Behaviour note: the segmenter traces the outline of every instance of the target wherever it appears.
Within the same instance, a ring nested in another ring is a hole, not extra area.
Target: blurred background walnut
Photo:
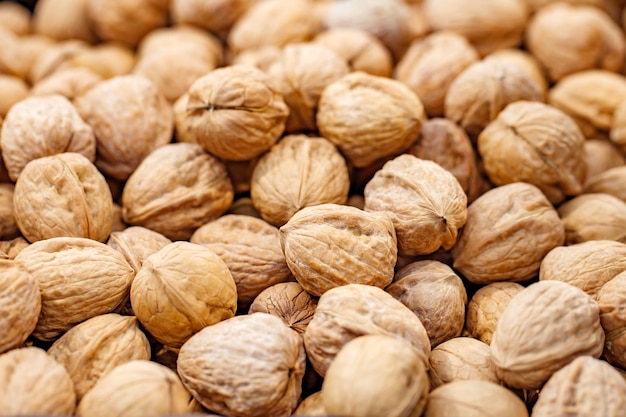
[[[619,199],[609,194],[601,193],[592,193],[590,194],[582,194],[562,204],[558,209],[559,214],[562,218],[566,234],[566,243],[571,244],[594,240],[614,240],[619,242],[626,243],[626,202]]]
[[[0,74],[0,91],[2,91],[2,95],[0,97],[0,117],[5,118],[10,108],[20,101],[26,98],[29,94],[29,87],[24,80],[16,76]],[[0,127],[3,125],[0,122]]]
[[[15,220],[13,204],[14,192],[14,185],[10,183],[0,183],[0,240],[9,240],[19,236],[20,232]]]
[[[605,333],[605,347],[603,355],[607,361],[615,366],[626,368],[626,273],[622,272],[606,283],[601,287],[597,294],[597,299],[600,310],[600,316],[601,324]]]
[[[87,14],[87,7],[89,0],[38,0],[34,10],[32,19],[35,32],[53,39],[59,41],[74,39],[82,40],[90,43],[96,40],[94,29],[90,25]]]
[[[71,68],[63,69],[55,72],[49,76],[44,78],[34,85],[30,91],[31,96],[41,96],[55,94],[62,95],[72,102],[84,94],[103,80],[101,76],[86,68],[82,67]]]
[[[217,35],[224,37],[236,22],[255,4],[255,0],[173,0],[170,4],[170,11],[173,22],[179,24],[186,24],[199,26]]]

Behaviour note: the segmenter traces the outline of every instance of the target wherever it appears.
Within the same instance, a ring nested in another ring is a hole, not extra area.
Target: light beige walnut
[[[113,415],[123,415],[129,417],[163,416],[167,415],[184,414],[188,412],[191,395],[182,384],[176,373],[164,366],[147,360],[133,360],[117,366],[100,378],[94,386],[84,395],[77,408],[76,415],[83,417],[105,417]]]
[[[426,329],[431,343],[432,348],[452,338],[460,336],[465,322],[465,311],[467,303],[467,294],[462,280],[450,267],[438,261],[425,260],[412,263],[402,268],[395,274],[393,283],[387,287],[386,291],[400,301],[418,316]]]
[[[540,9],[529,22],[526,34],[526,45],[528,49],[544,67],[551,81],[557,81],[570,74],[594,68],[607,70],[616,72],[621,70],[626,52],[626,43],[623,33],[617,24],[605,13],[597,8],[584,5],[575,5],[559,2],[547,6]]]
[[[327,416],[328,414],[325,409],[322,400],[321,391],[317,391],[304,399],[299,405],[294,412],[292,416]]]
[[[384,77],[390,77],[393,70],[393,59],[389,50],[382,41],[375,36],[365,30],[361,29],[345,27],[338,27],[325,30],[319,33],[312,41],[331,49],[346,61],[351,71],[362,71],[369,74]]]
[[[549,88],[548,81],[543,69],[537,59],[530,53],[524,50],[511,48],[505,49],[498,49],[487,56],[486,59],[496,59],[516,66],[526,72],[536,83],[540,88],[542,95],[542,99],[545,99]]]
[[[171,107],[152,82],[140,76],[128,75],[116,77],[100,83],[76,100],[76,108],[83,118],[93,128],[97,142],[97,151],[96,166],[106,174],[120,180],[126,180],[146,156],[159,147],[166,145],[171,141],[173,132],[173,113]],[[125,109],[122,113],[119,108]]]
[[[567,245],[593,240],[614,240],[619,242],[626,243],[626,202],[609,194],[600,193],[582,194],[564,203],[557,209],[565,227]],[[599,217],[598,213],[603,213]]]
[[[29,34],[31,31],[31,15],[28,9],[19,3],[9,2],[2,2],[0,5],[0,27],[3,27],[12,32],[18,36],[23,36]]]
[[[149,360],[151,352],[150,345],[147,338],[141,330],[137,318],[133,316],[123,316],[115,314],[104,314],[96,316],[76,325],[55,341],[48,350],[48,354],[67,369],[72,379],[78,402],[95,385],[98,380],[119,365],[135,359]]]
[[[505,416],[512,417],[528,417],[528,411],[523,401],[511,391],[493,382],[478,380],[463,380],[449,383],[437,388],[430,393],[428,403],[423,417],[444,417],[453,416],[476,417]]]
[[[57,362],[42,349],[35,347],[26,347],[28,348],[15,349],[0,355],[0,384],[2,388],[0,392],[0,415],[5,416],[28,415],[72,415],[76,405],[76,396],[71,378],[64,366]]]
[[[57,70],[69,68],[86,68],[105,79],[112,78],[118,76],[129,74],[136,63],[134,52],[131,48],[119,44],[114,42],[104,42],[85,49],[82,49],[59,65]]]
[[[231,61],[231,65],[246,65],[253,66],[265,72],[279,59],[282,53],[282,48],[271,45],[267,45],[256,48],[245,50],[233,57]]]
[[[498,384],[500,383],[491,360],[491,355],[489,345],[473,338],[467,337],[458,337],[447,340],[436,347],[432,350],[429,359],[429,376],[432,389],[456,381],[470,381],[479,380],[492,382]]]
[[[422,125],[426,118],[423,107],[418,97],[406,86],[398,81],[371,75],[361,72],[354,72],[343,77],[326,87],[322,93],[318,106],[317,125],[321,135],[336,145],[343,153],[350,164],[358,168],[364,167],[383,157],[390,156],[405,150],[415,141]]]
[[[432,118],[444,115],[444,103],[446,94],[450,85],[458,75],[471,65],[478,61],[479,57],[476,51],[466,38],[454,32],[448,31],[438,31],[420,40],[415,40],[399,62],[395,70],[395,78],[408,86],[417,94],[424,106],[426,114]]]
[[[2,91],[2,95],[0,97],[0,117],[5,117],[12,106],[24,99],[29,95],[29,86],[22,79],[15,76],[7,75],[0,75],[0,91]],[[1,5],[5,3],[0,3]]]
[[[200,245],[184,242],[176,242],[166,246],[146,259],[132,283],[130,294],[132,308],[143,326],[156,339],[165,345],[177,348],[193,335],[205,327],[233,317],[237,306],[237,288],[227,265],[212,251]]]
[[[3,253],[7,259],[14,259],[20,251],[30,244],[22,237],[18,237],[10,240],[4,240],[0,241],[0,256],[1,258]]]
[[[170,12],[173,21],[178,24],[187,24],[201,27],[209,31],[220,35],[225,36],[235,23],[247,12],[250,7],[256,3],[254,0],[173,0],[170,5]]]
[[[185,131],[190,140],[201,145],[205,150],[222,159],[238,161],[246,161],[258,156],[270,148],[283,133],[289,110],[270,77],[256,68],[242,65],[236,65],[217,69],[195,81],[189,89],[184,124]]]
[[[584,193],[602,193],[611,195],[625,202],[626,202],[626,187],[623,185],[626,184],[626,164],[608,169],[590,178],[585,182]]]
[[[41,309],[41,295],[38,282],[19,262],[0,259],[0,332],[4,335],[0,340],[0,354],[21,346],[35,329]]]
[[[286,282],[276,284],[262,291],[254,300],[250,306],[249,310],[249,314],[260,312],[274,315],[280,318],[291,328],[300,334],[304,334],[306,328],[312,319],[317,305],[317,300],[309,295],[298,282]]]
[[[260,219],[251,216],[230,214],[222,216],[198,228],[190,238],[190,242],[201,245],[211,250],[223,260],[231,273],[237,288],[237,298],[240,305],[247,306],[264,290],[272,285],[293,279],[282,251],[279,232],[277,228]]]
[[[21,101],[11,108],[2,125],[0,144],[3,150],[2,155],[5,165],[12,180],[16,181],[26,164],[35,159],[65,152],[74,152],[82,155],[93,162],[95,158],[95,138],[93,130],[80,116],[70,101],[59,95],[53,95],[45,97],[32,97]]]
[[[626,273],[622,272],[602,286],[598,292],[596,298],[598,302],[600,310],[600,318],[602,326],[605,332],[605,345],[604,356],[609,363],[626,369]]]
[[[171,243],[171,240],[159,233],[140,226],[133,226],[120,231],[111,233],[107,241],[107,245],[120,252],[137,274],[140,270],[144,260],[164,247]]]
[[[196,26],[180,25],[176,25],[157,29],[151,32],[143,38],[137,49],[137,55],[139,59],[147,55],[150,55],[164,49],[169,49],[181,45],[189,46],[194,45],[196,50],[195,53],[200,54],[208,53],[218,64],[222,62],[224,52],[223,47],[219,39],[210,33]]]
[[[35,32],[58,41],[77,39],[89,42],[94,42],[96,37],[87,19],[87,5],[90,0],[41,0],[36,3],[32,20]]]
[[[580,289],[560,281],[551,281],[533,283],[511,299],[499,320],[490,347],[493,361],[498,377],[511,388],[538,389],[557,371],[580,356],[589,355],[597,358],[602,354],[605,336],[600,323],[598,304],[588,295]]]
[[[405,306],[383,290],[369,285],[351,284],[329,290],[320,297],[316,311],[304,334],[304,341],[308,357],[315,371],[324,376],[334,358],[345,344],[357,337],[370,334],[391,336],[406,339],[421,357],[426,369],[430,348],[430,342],[425,328],[417,316]]]
[[[494,282],[478,289],[471,298],[467,307],[466,316],[465,329],[470,336],[483,342],[488,345],[490,345],[498,321],[503,312],[512,298],[524,289],[522,285],[511,282]]]
[[[233,189],[224,164],[217,159],[203,151],[199,145],[187,143],[168,144],[159,148],[144,159],[127,181],[122,195],[123,217],[128,224],[143,226],[158,232],[173,240],[188,239],[198,227],[218,217],[226,211],[232,203],[234,195]]]
[[[9,66],[0,55],[0,68],[4,68],[4,72],[17,76],[30,83],[29,75],[34,64],[47,49],[53,47],[54,43],[50,38],[36,34],[31,34],[19,38],[9,55],[10,61]]]
[[[356,338],[344,345],[330,365],[323,382],[321,392],[324,409],[331,415],[341,415],[359,417],[368,417],[387,416],[391,417],[420,416],[425,408],[429,388],[428,377],[422,359],[410,343],[402,339],[386,335],[366,335]]]
[[[25,267],[38,282],[42,297],[42,308],[33,336],[43,341],[51,341],[77,324],[95,316],[111,312],[124,301],[135,272],[120,253],[102,243],[87,238],[52,238],[31,244],[19,252],[15,260],[22,263]]]
[[[458,181],[451,173],[434,162],[420,159],[412,155],[404,154],[386,163],[365,186],[365,210],[388,215],[393,222],[398,237],[398,251],[400,255],[410,256],[434,253],[440,248],[447,250],[451,248],[457,240],[458,231],[465,223],[467,215],[467,197]]]
[[[72,102],[102,81],[102,77],[87,68],[79,67],[75,68],[69,68],[60,70],[43,79],[33,86],[30,92],[31,96],[42,96],[56,94],[64,96]]]
[[[603,416],[620,416],[626,407],[626,382],[619,372],[605,362],[589,356],[584,356],[578,358],[555,373],[542,388],[537,403],[533,406],[532,417],[549,417],[570,414],[574,414],[581,417],[588,417],[597,416],[600,411]]]
[[[276,226],[283,226],[298,211],[306,207],[327,203],[346,204],[350,186],[348,167],[343,157],[334,145],[324,138],[299,135],[290,135],[285,137],[260,158],[252,173],[250,188],[252,201],[265,220]]]
[[[14,185],[10,183],[0,183],[0,240],[8,240],[13,239],[19,236],[20,232],[17,226],[14,214],[13,200],[14,196]]]
[[[281,319],[265,313],[255,313],[250,315],[239,316],[205,328],[186,342],[181,348],[177,364],[178,373],[184,385],[201,404],[208,409],[215,412],[236,417],[285,417],[290,415],[297,406],[301,392],[306,357],[301,337],[283,323]]]
[[[354,207],[334,204],[322,204],[301,209],[280,230],[280,237],[287,264],[296,279],[309,294],[318,296],[335,287],[350,284],[363,284],[384,288],[392,281],[397,254],[397,243],[393,225],[390,219],[383,214],[367,212]]]
[[[624,165],[626,165],[626,156],[621,151],[615,143],[605,139],[588,139],[584,142],[583,156],[585,160],[587,168],[586,183],[590,181],[597,175],[607,170]]]
[[[89,49],[89,44],[83,41],[77,40],[68,40],[50,44],[41,49],[37,47],[36,57],[31,58],[31,63],[28,70],[27,77],[31,84],[35,84],[41,80],[49,76],[61,68],[70,60],[79,53]]]
[[[453,265],[466,279],[475,284],[485,284],[501,281],[526,281],[536,276],[542,259],[552,249],[563,244],[565,239],[565,229],[558,213],[539,188],[527,183],[513,183],[495,188],[483,194],[468,207],[467,221],[456,244],[452,249]]]

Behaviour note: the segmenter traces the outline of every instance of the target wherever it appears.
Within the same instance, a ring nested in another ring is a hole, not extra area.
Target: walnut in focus
[[[185,24],[199,26],[209,31],[224,37],[235,23],[255,4],[255,0],[173,0],[170,5],[170,12],[174,23],[179,24]]]
[[[12,32],[18,36],[23,36],[29,34],[31,31],[31,16],[28,9],[21,4],[12,2],[2,2],[0,5],[0,26]]]
[[[313,298],[296,282],[285,282],[276,284],[262,291],[254,300],[250,306],[249,310],[249,314],[260,312],[274,315],[280,318],[292,329],[303,335],[306,328],[313,317],[317,304],[317,300]]]
[[[621,151],[615,143],[605,139],[588,139],[584,142],[583,156],[586,162],[587,170],[586,183],[590,181],[597,175],[612,168],[618,167],[626,164],[626,156]],[[615,114],[617,115],[617,110]]]
[[[42,96],[54,94],[62,95],[72,102],[76,99],[83,95],[92,88],[102,81],[102,77],[89,69],[82,67],[76,67],[59,70],[35,84],[29,93],[33,96]]]
[[[626,202],[626,187],[623,185],[626,184],[626,164],[614,168],[608,169],[588,179],[585,184],[584,189],[584,193],[602,193],[609,194],[625,202]]]
[[[140,226],[133,226],[127,228],[122,231],[112,232],[107,241],[107,245],[120,252],[137,274],[140,270],[144,260],[172,242],[162,234]]]
[[[609,194],[596,193],[594,194],[582,194],[563,204],[559,207],[558,212],[565,226],[566,238],[566,244],[571,244],[594,240],[614,240],[619,242],[626,243],[626,202]]]
[[[5,117],[13,105],[26,98],[29,94],[29,87],[24,80],[15,76],[0,74],[0,91],[2,91],[2,95],[0,97],[0,117]],[[3,125],[0,122],[0,127]],[[0,3],[1,5],[6,3]]]
[[[32,20],[35,32],[58,41],[62,41],[74,39],[82,40],[91,43],[95,41],[96,37],[88,21],[87,14],[87,5],[90,0],[40,0],[36,2],[33,14]]]
[[[14,185],[10,183],[0,183],[0,240],[9,240],[19,236],[20,232],[17,226],[14,214],[14,206],[13,202],[14,194]]]

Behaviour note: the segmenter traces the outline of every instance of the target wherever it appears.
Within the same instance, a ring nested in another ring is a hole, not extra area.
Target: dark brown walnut
[[[545,99],[548,89],[548,81],[543,69],[540,64],[534,56],[528,52],[520,49],[509,48],[497,50],[488,55],[485,59],[496,59],[516,66],[526,72],[538,85],[542,94],[542,98]]]
[[[21,101],[11,108],[2,125],[2,132],[0,138],[0,145],[3,151],[2,156],[11,180],[15,182],[28,162],[38,158],[68,152],[80,153],[90,161],[94,161],[96,155],[95,138],[93,130],[80,116],[70,101],[58,94],[45,97],[32,97]]]
[[[171,240],[159,233],[140,226],[134,226],[123,229],[124,230],[111,233],[107,241],[107,245],[120,252],[136,273],[140,270],[144,260],[164,247],[171,243]]]
[[[439,345],[432,350],[429,359],[429,374],[431,387],[434,388],[456,381],[470,381],[479,380],[492,382],[498,384],[500,383],[491,360],[491,355],[489,345],[478,340],[468,337],[457,337],[448,340]]]
[[[565,239],[565,231],[564,226],[557,212],[539,188],[527,183],[520,182],[501,186],[488,191],[475,200],[468,208],[467,220],[456,245],[452,248],[453,266],[469,281],[476,284],[488,284],[492,282],[505,281],[517,282],[530,280],[538,273],[540,264],[545,255],[554,248],[563,244]]]
[[[290,415],[299,403],[305,367],[306,356],[301,337],[283,323],[281,319],[265,313],[256,313],[249,315],[239,316],[206,328],[192,337],[181,348],[177,364],[177,370],[184,385],[201,404],[211,411],[236,417],[285,417]]]
[[[64,366],[57,362],[42,349],[35,347],[18,348],[0,355],[0,384],[3,388],[0,392],[0,409],[3,415],[7,416],[26,415],[72,415],[76,405],[76,396],[71,378]]]
[[[225,37],[234,24],[244,15],[251,6],[255,4],[255,0],[190,0],[173,0],[170,5],[170,11],[172,19],[176,24],[186,24],[195,26],[199,26],[211,32],[219,35]]]
[[[481,131],[509,104],[520,100],[535,101],[541,101],[542,95],[540,87],[529,74],[516,65],[497,59],[487,59],[472,64],[456,77],[449,87],[444,101],[444,113],[446,117],[458,124],[466,130],[471,139],[477,138]]]
[[[622,272],[602,286],[598,292],[596,298],[598,302],[600,310],[600,318],[602,326],[605,332],[605,348],[603,356],[612,364],[626,369],[626,273]]]
[[[166,145],[171,141],[173,132],[173,113],[171,107],[152,82],[142,77],[134,75],[116,77],[100,83],[76,100],[76,107],[81,115],[93,129],[97,140],[97,152],[96,165],[107,175],[120,180],[126,180],[146,156],[159,147]],[[124,108],[123,112],[118,110]]]
[[[567,245],[593,240],[614,240],[619,242],[626,243],[626,202],[609,194],[599,193],[592,194],[582,194],[563,204],[557,209],[565,227]],[[602,213],[601,217],[597,213]]]
[[[550,417],[570,414],[582,417],[590,417],[600,415],[608,417],[616,417],[622,415],[626,406],[626,381],[615,369],[605,362],[589,356],[583,356],[575,360],[555,373],[542,388],[537,403],[533,406],[532,417]]]
[[[0,354],[22,346],[28,337],[32,333],[36,326],[41,308],[41,295],[38,282],[20,263],[7,259],[0,259],[0,332],[4,335],[0,341]]]
[[[420,99],[407,87],[398,81],[371,75],[361,72],[354,72],[343,77],[326,87],[322,93],[318,106],[317,125],[321,135],[336,145],[342,152],[350,164],[358,168],[364,167],[383,157],[390,156],[407,149],[415,140],[426,117]]]
[[[397,243],[393,225],[390,219],[383,214],[367,212],[354,207],[334,204],[322,204],[301,209],[280,230],[281,243],[287,264],[296,279],[309,294],[319,296],[333,288],[353,283],[369,285],[383,288],[392,282],[397,254]]]
[[[370,285],[352,284],[329,290],[320,297],[313,319],[306,328],[304,335],[304,341],[308,357],[315,371],[324,376],[334,358],[345,344],[357,337],[370,334],[391,336],[406,339],[421,357],[426,368],[431,349],[428,335],[423,325],[417,316],[403,304],[381,289]]]
[[[89,44],[83,41],[77,40],[69,40],[46,45],[41,49],[34,52],[36,56],[31,58],[32,62],[28,69],[27,76],[28,81],[33,85],[52,74],[61,68],[70,60],[79,53],[89,49]],[[40,48],[38,45],[34,48]]]
[[[33,29],[37,33],[48,37],[58,41],[77,39],[89,42],[94,42],[96,37],[87,19],[87,5],[90,0],[40,0],[36,4],[32,18]]]
[[[29,162],[24,168],[15,186],[14,195],[14,213],[16,222],[21,232],[26,239],[33,242],[55,237],[83,237],[105,242],[112,230],[112,197],[104,177],[88,159],[77,153],[62,153],[57,155],[42,157]]]
[[[512,298],[524,289],[522,285],[511,282],[494,282],[483,287],[477,290],[472,297],[467,307],[466,315],[465,330],[470,336],[483,342],[489,346],[500,317]]]
[[[60,70],[43,79],[33,86],[30,92],[31,96],[44,96],[54,94],[62,95],[72,102],[102,81],[102,77],[89,69],[81,67],[69,68]]]
[[[89,319],[77,325],[69,330],[52,344],[48,350],[48,354],[67,369],[72,379],[78,402],[92,388],[100,378],[110,372],[117,366],[132,360],[149,360],[151,352],[149,341],[139,327],[138,319],[133,316],[123,316],[115,314],[104,314]]]
[[[289,135],[282,139],[260,158],[252,173],[250,188],[252,201],[265,220],[276,226],[282,226],[298,211],[306,207],[327,203],[346,204],[350,186],[348,167],[343,157],[334,145],[324,138],[299,135]]]
[[[277,228],[260,219],[244,215],[225,215],[198,228],[190,238],[191,243],[199,244],[209,249],[218,255],[226,264],[231,273],[237,288],[237,298],[240,305],[247,306],[264,290],[272,285],[293,279],[282,251],[280,240],[280,234]]]
[[[10,183],[0,183],[0,240],[9,240],[20,236],[20,232],[17,226],[14,214],[13,202],[14,192],[14,185]]]
[[[351,71],[362,71],[369,74],[383,77],[387,77],[391,76],[393,69],[393,61],[391,53],[384,43],[375,36],[362,29],[343,27],[338,27],[325,30],[319,33],[312,41],[331,49],[346,61]]]
[[[478,138],[478,151],[482,158],[482,165],[491,182],[498,186],[518,182],[526,182],[536,186],[555,204],[560,202],[568,196],[576,195],[581,192],[586,173],[586,168],[583,153],[585,138],[572,118],[558,109],[540,102],[520,101],[510,104],[498,114],[497,118],[482,131]]]
[[[197,228],[224,213],[232,203],[234,192],[224,164],[219,160],[203,151],[199,145],[188,143],[177,143],[160,147],[143,160],[127,181],[122,196],[123,216],[126,223],[145,227],[158,232],[173,240],[188,239]]]
[[[409,49],[398,63],[394,77],[408,86],[417,94],[424,106],[426,114],[431,117],[443,116],[445,97],[449,87],[455,78],[468,67],[478,61],[479,57],[476,51],[466,38],[452,31],[438,31],[424,38],[414,41]]]
[[[31,20],[30,22],[31,15],[26,7],[19,3],[3,2],[0,6],[0,27],[3,27],[9,30],[18,36],[23,36],[29,34],[31,31]]]
[[[0,257],[1,259],[5,254],[7,259],[14,259],[20,251],[30,244],[22,237],[18,237],[10,240],[4,240],[0,241]]]
[[[269,149],[283,133],[289,110],[273,81],[269,76],[256,68],[242,65],[236,65],[217,69],[196,80],[189,89],[183,128],[190,140],[201,145],[205,150],[222,159],[238,161],[246,161],[258,156]]]
[[[530,390],[540,388],[554,373],[580,356],[589,355],[597,358],[602,354],[605,336],[600,321],[598,304],[587,294],[580,289],[560,281],[540,281],[527,287],[512,299],[499,319],[490,347],[497,376],[510,387]]]
[[[298,282],[286,282],[273,285],[262,291],[254,300],[250,306],[249,310],[249,314],[260,312],[274,315],[280,318],[291,328],[300,334],[304,334],[306,328],[313,317],[317,304],[317,300],[309,295]]]
[[[625,202],[626,202],[626,165],[622,165],[614,168],[608,169],[590,178],[585,182],[584,193],[602,193],[611,195]]]
[[[576,5],[559,2],[542,8],[535,14],[528,25],[526,37],[526,45],[528,49],[539,61],[544,67],[551,81],[557,81],[566,76],[577,72],[595,68],[618,72],[622,68],[626,50],[626,43],[623,33],[619,27],[608,15],[598,8],[582,5]]]
[[[400,301],[418,316],[427,331],[432,348],[452,338],[460,336],[465,322],[465,310],[467,303],[467,294],[462,280],[450,267],[438,261],[425,260],[412,263],[402,268],[395,274],[393,283],[387,287],[386,291]]]
[[[586,180],[585,184],[593,179],[597,175],[612,168],[618,167],[626,164],[626,156],[622,153],[617,145],[606,139],[588,139],[584,143],[583,156],[586,162],[587,170]]]
[[[233,57],[231,61],[231,65],[244,65],[253,66],[265,72],[279,59],[282,53],[282,48],[271,45],[267,45],[256,48],[245,50]]]
[[[448,251],[457,241],[458,230],[465,224],[467,214],[467,198],[460,184],[452,174],[434,162],[420,159],[410,154],[404,154],[386,163],[365,186],[365,211],[387,214],[392,220],[397,234],[399,255],[412,256],[432,253],[441,248]]]
[[[0,117],[5,117],[10,108],[15,104],[24,99],[29,95],[29,87],[24,80],[15,76],[0,74],[0,89],[3,93],[0,97]]]
[[[95,316],[111,312],[123,302],[135,273],[120,253],[104,244],[85,238],[52,238],[31,244],[20,252],[15,259],[23,265],[38,282],[42,297],[42,308],[33,336],[44,341],[51,341],[77,324]]]

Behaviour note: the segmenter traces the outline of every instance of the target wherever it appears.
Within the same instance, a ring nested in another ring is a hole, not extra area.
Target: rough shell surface
[[[601,287],[597,295],[597,299],[600,310],[600,318],[602,326],[605,332],[605,347],[604,356],[608,362],[616,366],[626,367],[626,273],[621,273]]]
[[[260,312],[274,315],[280,318],[291,328],[300,334],[304,334],[306,328],[312,319],[317,305],[317,300],[309,295],[298,282],[286,282],[273,285],[260,293],[254,300],[250,306],[249,310],[249,314]]]
[[[592,193],[588,194],[582,194],[563,204],[557,209],[565,227],[567,245],[593,240],[614,240],[619,242],[626,243],[626,202],[609,194],[599,193]]]
[[[140,270],[144,260],[172,242],[167,238],[159,233],[140,226],[133,226],[120,231],[112,233],[107,241],[107,245],[118,251],[124,255],[124,257],[137,274]]]
[[[457,337],[446,341],[434,348],[431,353],[429,359],[429,375],[432,389],[451,382],[462,380],[482,380],[492,382],[498,384],[500,383],[491,360],[491,355],[489,345],[478,340],[468,337]]]
[[[0,183],[0,239],[5,240],[13,239],[19,236],[20,232],[15,219],[13,203],[14,193],[14,185],[10,183]]]

